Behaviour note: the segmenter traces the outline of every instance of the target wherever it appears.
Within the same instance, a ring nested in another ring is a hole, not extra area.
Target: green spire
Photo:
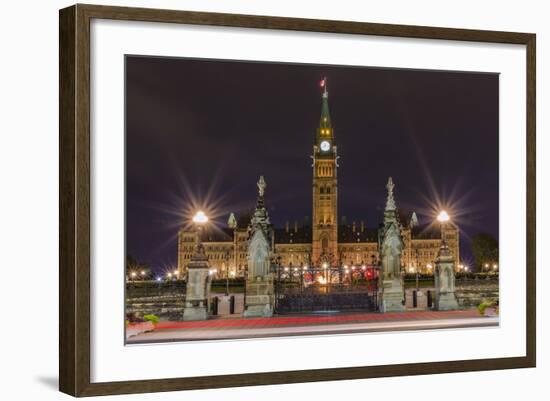
[[[322,108],[321,113],[320,124],[319,128],[331,128],[331,122],[328,101],[328,97],[327,78],[324,78],[322,82],[321,83],[324,89],[322,96]]]

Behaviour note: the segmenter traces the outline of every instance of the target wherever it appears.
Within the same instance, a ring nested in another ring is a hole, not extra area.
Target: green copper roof
[[[328,93],[325,86],[325,90],[322,96],[322,106],[320,122],[320,128],[331,128],[331,122],[329,109],[328,100]]]

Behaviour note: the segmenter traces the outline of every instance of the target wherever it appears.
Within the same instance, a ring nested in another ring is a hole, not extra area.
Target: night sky
[[[388,175],[394,179],[397,205],[404,212],[416,211],[421,224],[433,222],[435,209],[446,208],[461,229],[461,253],[464,260],[472,261],[469,238],[480,232],[488,232],[498,237],[498,74],[490,74],[298,64],[284,64],[126,56],[126,195],[127,253],[159,272],[177,262],[177,231],[188,219],[192,205],[201,206],[213,215],[218,226],[225,226],[229,212],[242,213],[254,208],[259,174],[267,181],[266,202],[272,221],[278,226],[311,216],[312,194],[312,172],[310,156],[321,109],[320,79],[327,76],[331,116],[339,157],[339,218],[346,215],[348,222],[364,220],[369,227],[377,227],[382,218]]]

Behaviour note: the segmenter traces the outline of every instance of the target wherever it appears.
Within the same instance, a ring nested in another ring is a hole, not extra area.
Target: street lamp
[[[196,234],[195,255],[199,258],[203,258],[205,254],[204,246],[203,245],[201,239],[202,230],[204,226],[209,220],[205,213],[201,209],[193,216],[192,220],[196,227]]]
[[[199,225],[203,225],[208,222],[209,219],[208,218],[205,213],[201,210],[200,210],[193,216],[192,220],[195,224]]]
[[[237,237],[236,230],[238,225],[234,213],[230,213],[230,215],[228,221],[228,227],[232,229],[233,237],[233,268],[235,273],[234,277],[236,275],[237,265]],[[227,266],[227,269],[229,269],[229,266]]]
[[[440,223],[441,239],[443,243],[445,243],[444,226],[444,224],[450,221],[450,217],[446,210],[442,210],[437,217],[437,219]]]
[[[440,223],[444,223],[449,221],[450,219],[450,217],[448,213],[444,210],[442,210],[437,217],[437,219]]]
[[[229,252],[226,251],[225,254],[225,264],[226,282],[226,294],[224,295],[228,296],[229,294],[229,256],[230,258]]]

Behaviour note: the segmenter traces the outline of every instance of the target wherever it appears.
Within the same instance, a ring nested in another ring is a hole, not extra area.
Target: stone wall
[[[184,304],[184,297],[180,296],[163,296],[145,297],[126,299],[126,313],[135,313],[141,316],[148,314],[153,314],[158,316],[162,320],[166,320],[175,321],[182,320]]]
[[[152,314],[157,315],[162,321],[180,321],[182,320],[185,297],[170,295],[165,296],[159,296],[131,298],[126,299],[126,313],[135,313],[141,316],[148,314]],[[222,293],[211,293],[211,299],[218,296],[218,316],[230,315],[230,299]],[[234,313],[239,314],[243,313],[244,307],[244,294],[232,294],[235,298],[235,308]]]
[[[492,280],[480,279],[476,280],[471,279],[467,280],[457,280],[455,284],[456,287],[455,292],[457,299],[460,308],[465,308],[477,307],[483,301],[498,301],[499,297],[499,285],[498,280],[490,279]],[[417,299],[417,309],[427,309],[427,292],[431,291],[433,301],[435,298],[435,290],[433,286],[420,287],[421,294]],[[406,304],[407,308],[413,308],[413,293],[416,288],[406,288]]]
[[[479,305],[484,300],[495,302],[499,300],[499,284],[498,280],[488,280],[483,279],[479,280],[456,280],[456,293],[459,304],[462,307],[470,307]]]

